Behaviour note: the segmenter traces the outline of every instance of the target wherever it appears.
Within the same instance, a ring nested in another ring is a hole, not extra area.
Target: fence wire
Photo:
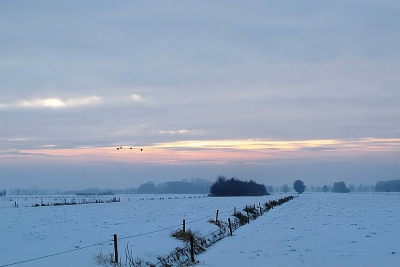
[[[196,243],[194,254],[198,254],[202,252],[207,248],[225,237],[228,231],[228,225],[219,223],[219,229],[218,229],[202,237],[197,236],[195,244]],[[158,257],[158,261],[155,266],[162,264],[162,266],[170,266],[174,263],[183,261],[180,259],[185,258],[190,259],[190,245],[186,243],[186,246],[182,248],[177,247],[173,252],[164,257]],[[0,267],[6,267],[34,261],[77,251],[115,241],[113,240],[108,240],[106,241],[100,242],[93,244],[47,255],[11,263],[2,265]],[[149,235],[183,226],[181,224],[171,226],[156,230],[118,238],[118,240],[123,240],[146,235]],[[261,209],[264,211],[268,211],[271,207],[283,204],[294,197],[292,196],[270,201],[269,202],[270,207],[269,208],[266,202],[266,207]],[[240,220],[236,219],[231,224],[232,232],[244,224]],[[194,220],[186,222],[188,224],[197,222],[215,216],[214,212],[213,214]],[[261,215],[257,210],[250,216],[253,220]],[[218,211],[219,214],[229,213],[233,210],[227,210],[225,211]],[[220,222],[219,219],[216,223]]]
[[[68,253],[73,252],[91,247],[97,246],[98,245],[102,245],[111,241],[112,243],[112,240],[108,240],[103,242],[102,242],[85,246],[68,250],[47,255],[21,261],[7,264],[3,265],[0,265],[0,267],[3,267],[16,265],[42,259],[56,256]]]

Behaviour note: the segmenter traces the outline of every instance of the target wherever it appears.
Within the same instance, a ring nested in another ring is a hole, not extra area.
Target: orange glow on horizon
[[[214,164],[227,163],[238,161],[240,162],[257,164],[259,162],[277,159],[294,159],[313,158],[318,160],[335,157],[347,157],[360,156],[379,152],[388,153],[400,151],[400,139],[383,139],[366,138],[362,139],[343,140],[339,139],[313,140],[281,140],[259,139],[233,140],[203,140],[181,141],[166,143],[158,143],[151,145],[140,147],[127,147],[117,150],[116,147],[84,147],[64,149],[53,147],[46,147],[39,149],[33,149],[19,150],[17,155],[0,154],[1,158],[32,157],[51,157],[83,161],[101,161],[143,163],[178,164],[195,164],[210,163]],[[142,147],[143,151],[139,151]]]

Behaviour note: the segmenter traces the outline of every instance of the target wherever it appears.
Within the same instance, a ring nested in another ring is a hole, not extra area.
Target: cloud
[[[139,95],[135,94],[132,94],[131,97],[134,101],[142,101],[142,99]]]
[[[400,129],[400,80],[398,35],[399,6],[375,1],[354,3],[327,1],[298,3],[277,1],[261,1],[249,3],[234,0],[230,3],[181,1],[177,4],[154,5],[150,2],[111,3],[87,0],[97,6],[93,9],[67,2],[47,5],[45,9],[35,1],[29,7],[29,15],[16,1],[0,5],[2,48],[0,52],[0,122],[1,128],[0,149],[42,149],[46,152],[83,157],[89,152],[88,159],[109,157],[114,160],[160,162],[168,158],[172,162],[264,162],[273,158],[318,158],[322,155],[378,154],[399,148],[397,141],[389,142],[387,138],[398,138]],[[102,151],[75,149],[81,146],[110,147],[115,145],[142,145],[148,152],[135,156]],[[47,144],[57,144],[57,147],[42,147]],[[31,136],[30,140],[17,139]],[[375,137],[373,142],[365,137]]]
[[[205,133],[203,131],[187,130],[183,129],[181,130],[162,130],[158,133],[163,134],[175,135],[177,134],[184,135],[182,134],[196,135],[200,135]]]
[[[63,107],[66,105],[63,101],[57,98],[48,98],[46,99],[42,99],[24,100],[20,102],[19,102],[18,106],[25,107],[50,107],[54,108]]]
[[[89,96],[91,97],[77,98],[69,98],[64,100],[60,98],[38,98],[34,99],[24,100],[11,104],[0,104],[0,108],[13,108],[17,107],[28,108],[65,108],[81,106],[86,106],[93,105],[97,104],[101,102],[101,98],[97,96]]]
[[[280,140],[258,139],[236,140],[195,140],[149,144],[144,146],[129,146],[118,151],[113,147],[82,146],[73,148],[58,148],[54,145],[44,145],[40,148],[24,149],[18,150],[22,153],[44,155],[88,161],[98,160],[128,162],[150,162],[162,164],[177,163],[188,164],[202,162],[227,163],[233,161],[242,161],[255,164],[269,164],[275,160],[294,160],[299,161],[307,159],[315,161],[323,161],[329,159],[344,159],[364,157],[380,157],[384,158],[388,155],[393,155],[400,151],[400,139],[388,139],[364,138],[351,140],[332,139],[320,140]],[[138,152],[139,148],[143,148],[143,152]]]
[[[17,137],[13,138],[9,138],[5,139],[8,141],[15,142],[22,142],[27,141],[32,139],[34,138],[28,137]]]
[[[59,145],[50,144],[46,144],[48,145],[42,145],[42,147],[49,148],[56,147]]]

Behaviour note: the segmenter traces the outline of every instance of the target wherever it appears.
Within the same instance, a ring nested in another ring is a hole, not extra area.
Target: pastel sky
[[[86,0],[82,1],[0,1],[0,188],[44,188],[77,189],[89,187],[114,188],[136,187],[149,180],[159,183],[164,181],[197,178],[213,180],[219,175],[233,176],[270,185],[292,184],[295,179],[302,179],[306,185],[329,185],[336,181],[357,184],[375,184],[378,180],[400,179],[400,2],[394,0],[368,1],[117,1]]]

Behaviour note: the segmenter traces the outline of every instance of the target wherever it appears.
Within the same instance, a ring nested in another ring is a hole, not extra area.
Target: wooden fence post
[[[248,225],[250,223],[250,219],[248,211],[247,212],[247,217]]]
[[[114,234],[114,247],[115,255],[114,253],[115,257],[115,262],[118,263],[118,253],[117,238],[117,234]]]
[[[229,228],[230,232],[230,236],[232,236],[232,230],[231,221],[229,217],[228,219]]]
[[[185,219],[183,219],[183,232],[185,232]]]
[[[216,217],[215,222],[218,222],[218,216],[219,210],[217,210],[216,213]]]
[[[262,216],[262,210],[261,206],[259,207],[260,211],[260,215]]]
[[[194,262],[195,262],[194,255],[194,239],[193,235],[190,235],[190,246],[191,252],[190,250],[191,256],[191,261]]]

